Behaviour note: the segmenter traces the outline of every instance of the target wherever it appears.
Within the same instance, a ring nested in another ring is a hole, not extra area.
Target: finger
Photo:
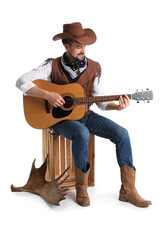
[[[65,104],[65,101],[62,97],[62,103]]]
[[[124,98],[128,101],[126,102],[130,102],[130,97],[129,99],[128,95],[124,95]]]
[[[54,104],[58,107],[62,106],[60,105],[63,105],[58,102],[57,102]]]
[[[55,101],[52,105],[55,107],[59,107],[63,104],[61,104],[57,101]]]
[[[63,104],[65,104],[65,102],[63,98],[61,100],[62,105]]]
[[[124,98],[124,100],[127,107],[130,103],[130,100],[128,96],[126,94]]]
[[[63,98],[59,95],[59,99],[58,100],[64,104],[65,102]]]
[[[64,101],[60,100],[57,101],[57,102],[60,106],[64,104]]]
[[[64,104],[65,102],[63,98],[59,98],[58,97],[57,102]]]
[[[131,100],[130,99],[126,93],[125,95],[124,95],[127,100]]]
[[[128,101],[124,96],[123,98],[124,106],[127,106],[128,105]]]
[[[120,105],[122,102],[122,97],[120,96],[119,101]]]
[[[120,96],[119,103],[121,107],[124,107],[124,102],[122,96]]]

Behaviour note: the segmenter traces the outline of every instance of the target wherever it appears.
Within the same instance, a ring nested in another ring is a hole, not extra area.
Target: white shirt
[[[24,95],[28,95],[25,93],[30,89],[36,85],[32,82],[35,81],[33,80],[40,79],[52,82],[51,81],[52,65],[52,60],[45,64],[47,65],[42,64],[38,67],[23,75],[16,81],[16,87],[22,91]],[[97,77],[94,82],[93,87],[93,96],[104,96],[103,87],[101,81],[98,82],[98,77]],[[97,103],[97,105],[101,110],[105,110],[105,109],[108,104],[109,103],[103,102],[101,103]]]

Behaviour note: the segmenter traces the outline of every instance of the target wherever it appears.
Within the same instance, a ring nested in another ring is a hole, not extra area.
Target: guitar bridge
[[[46,113],[48,113],[49,115],[50,111],[50,105],[48,101],[46,99],[45,102],[45,107]]]

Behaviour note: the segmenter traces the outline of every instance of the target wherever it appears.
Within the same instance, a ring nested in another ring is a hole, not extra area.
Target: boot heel
[[[128,201],[124,198],[120,196],[119,199],[121,201],[126,202]]]

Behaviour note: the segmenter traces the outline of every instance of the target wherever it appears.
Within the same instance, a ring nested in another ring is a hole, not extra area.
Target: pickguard
[[[55,118],[62,118],[66,117],[71,114],[73,109],[66,111],[65,111],[59,107],[55,108],[55,106],[52,110],[52,116]]]

